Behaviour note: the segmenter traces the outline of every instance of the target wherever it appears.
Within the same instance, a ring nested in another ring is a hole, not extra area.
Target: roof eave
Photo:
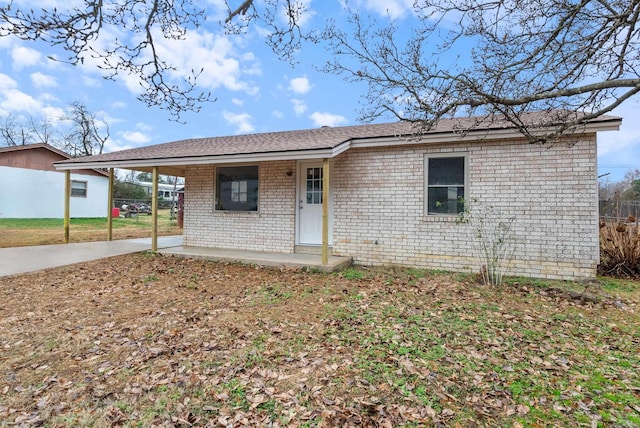
[[[380,147],[401,145],[446,143],[518,138],[523,139],[523,135],[514,128],[496,128],[475,130],[464,132],[452,132],[426,133],[418,136],[409,135],[357,138],[347,140],[333,147],[305,150],[299,150],[257,153],[247,153],[216,155],[117,160],[80,162],[72,160],[56,162],[53,166],[58,170],[115,168],[149,170],[154,167],[171,167],[175,170],[183,170],[186,165],[194,165],[266,162],[270,161],[301,160],[332,158],[352,148]],[[603,131],[620,130],[621,118],[612,118],[612,120],[587,122],[564,134],[569,135],[579,135]],[[540,135],[549,132],[551,128],[537,130]]]
[[[294,160],[301,160],[331,158],[337,155],[334,148],[328,148],[324,149],[279,152],[237,154],[206,156],[192,156],[176,158],[154,158],[135,160],[121,160],[65,163],[65,161],[54,163],[55,169],[62,170],[80,169],[91,168],[121,168],[128,169],[162,167],[171,167],[191,165],[221,164],[238,163],[249,163],[273,161]]]

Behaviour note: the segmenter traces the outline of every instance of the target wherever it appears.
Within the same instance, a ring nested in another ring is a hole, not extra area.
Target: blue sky
[[[0,37],[0,115],[12,114],[22,118],[47,116],[55,124],[72,102],[80,102],[110,125],[110,138],[105,147],[107,152],[194,137],[213,136],[357,124],[357,118],[366,87],[345,82],[339,77],[318,72],[315,67],[321,67],[329,56],[323,47],[305,45],[297,58],[299,62],[293,67],[277,58],[264,43],[262,29],[256,26],[247,35],[226,37],[217,23],[213,21],[188,35],[188,40],[163,44],[169,59],[183,70],[206,68],[200,79],[200,88],[211,91],[218,101],[204,104],[200,112],[184,115],[185,124],[175,122],[167,111],[148,107],[136,99],[137,82],[123,75],[115,81],[105,80],[92,62],[75,67],[49,59],[50,55],[64,59],[65,52],[43,44],[21,41],[12,37]],[[599,141],[599,174],[610,173],[609,180],[620,180],[629,169],[640,168],[640,105],[637,100],[632,100],[613,113],[623,117],[622,131],[601,133]],[[396,20],[409,22],[412,18],[409,9],[413,0],[350,0],[350,5],[381,19],[386,19],[387,12]],[[312,12],[306,15],[305,25],[321,26],[328,16],[339,21],[344,17],[343,0],[304,0]],[[215,19],[223,18],[225,11],[222,0],[207,0],[210,15]],[[65,5],[77,0],[20,0],[20,4],[42,7],[57,3]]]

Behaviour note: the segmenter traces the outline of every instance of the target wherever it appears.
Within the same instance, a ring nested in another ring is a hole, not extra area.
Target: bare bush
[[[481,264],[481,273],[483,281],[486,285],[501,285],[504,276],[509,266],[516,247],[515,236],[515,217],[506,215],[494,206],[488,206],[474,199],[467,207],[463,215],[463,221],[468,223],[471,227],[472,239],[474,250]]]
[[[602,275],[635,278],[640,278],[640,226],[637,218],[634,217],[635,222],[602,222],[600,225],[600,264],[598,267],[598,273]]]

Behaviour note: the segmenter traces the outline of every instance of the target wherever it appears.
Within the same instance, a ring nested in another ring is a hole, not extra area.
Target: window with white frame
[[[221,211],[258,211],[258,165],[251,166],[238,166],[220,167],[216,168],[216,200],[215,209]]]
[[[71,183],[71,191],[70,196],[75,197],[86,197],[87,195],[87,181],[72,180]]]
[[[464,211],[464,205],[465,191],[467,176],[467,155],[452,154],[425,155],[425,209],[427,215],[458,215]]]

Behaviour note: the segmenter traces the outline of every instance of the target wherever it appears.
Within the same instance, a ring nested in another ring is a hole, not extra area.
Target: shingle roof
[[[12,153],[24,151],[45,150],[49,151],[56,154],[65,160],[59,162],[66,162],[66,160],[74,161],[69,154],[57,148],[45,143],[35,143],[29,144],[15,146],[1,147],[0,150],[0,155],[7,153]],[[92,167],[86,169],[91,169],[100,174],[106,176],[110,175],[106,171]]]
[[[337,127],[326,127],[301,130],[188,139],[87,157],[71,159],[57,163],[57,167],[78,163],[108,166],[126,161],[129,167],[137,161],[164,160],[170,159],[179,163],[180,159],[213,158],[218,156],[237,157],[259,154],[298,152],[309,152],[327,150],[334,150],[341,145],[354,140],[397,138],[415,135],[417,128],[411,122],[396,122],[390,123],[371,124]],[[514,128],[513,124],[503,119],[491,119],[476,117],[443,119],[434,127],[420,136],[433,136],[471,130],[489,132]],[[527,122],[534,124],[549,118],[548,113],[532,113],[526,116]],[[619,126],[621,119],[613,116],[602,116],[589,122],[592,123],[616,122]]]
[[[67,153],[63,151],[45,143],[35,143],[33,144],[27,144],[23,145],[13,146],[4,147],[0,148],[0,153],[5,153],[21,151],[29,150],[44,149],[50,151],[59,155],[64,158],[68,159],[72,157]]]

